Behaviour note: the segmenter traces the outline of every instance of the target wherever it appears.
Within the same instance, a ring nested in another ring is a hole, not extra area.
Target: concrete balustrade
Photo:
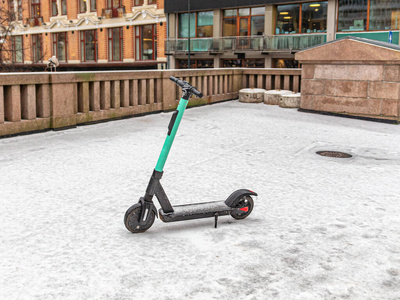
[[[204,95],[203,99],[193,98],[189,101],[189,106],[201,105],[238,98],[239,90],[243,88],[260,88],[280,86],[287,86],[296,92],[299,88],[301,69],[198,69],[192,70],[90,72],[29,73],[6,73],[0,74],[0,137],[14,135],[22,133],[74,127],[81,124],[133,116],[153,112],[173,110],[177,107],[182,91],[168,79],[172,75],[184,79],[197,87]]]

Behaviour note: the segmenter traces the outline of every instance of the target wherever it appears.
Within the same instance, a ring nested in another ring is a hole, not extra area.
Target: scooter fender
[[[236,203],[236,201],[244,196],[249,196],[253,195],[254,196],[258,196],[258,194],[250,190],[244,189],[239,189],[241,190],[237,190],[234,192],[225,200],[225,204],[230,207],[235,207]]]

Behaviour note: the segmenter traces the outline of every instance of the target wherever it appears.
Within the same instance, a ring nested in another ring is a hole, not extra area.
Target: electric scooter
[[[183,115],[189,100],[192,95],[201,98],[203,97],[202,93],[188,83],[172,76],[169,78],[182,89],[183,95],[176,110],[172,115],[168,128],[167,136],[155,168],[151,177],[144,196],[140,198],[139,202],[133,205],[125,212],[124,223],[127,229],[133,233],[139,233],[144,232],[152,226],[157,215],[157,210],[153,202],[154,194],[158,200],[161,207],[158,212],[160,219],[164,222],[168,222],[183,221],[211,217],[215,217],[215,229],[217,225],[218,216],[229,215],[236,219],[245,219],[252,211],[254,206],[254,202],[251,196],[258,196],[255,192],[245,189],[236,190],[224,201],[216,201],[172,206],[160,182],[163,175],[163,169]]]

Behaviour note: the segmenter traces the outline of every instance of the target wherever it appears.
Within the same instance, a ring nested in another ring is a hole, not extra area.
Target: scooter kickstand
[[[215,213],[214,217],[215,215],[215,227],[213,228],[217,228],[218,216],[220,215],[217,213]]]

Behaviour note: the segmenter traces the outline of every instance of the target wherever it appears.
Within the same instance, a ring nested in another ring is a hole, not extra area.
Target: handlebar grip
[[[191,93],[200,98],[204,97],[203,96],[203,94],[194,87],[189,84],[188,82],[180,80],[180,79],[173,76],[170,76],[170,80],[176,83],[176,84],[182,88],[189,88]]]
[[[202,98],[203,96],[203,94],[195,88],[193,87],[192,91],[194,95],[195,95],[199,98]]]
[[[174,82],[178,85],[183,88],[185,85],[185,83],[181,80],[173,76],[170,76],[170,80]]]

